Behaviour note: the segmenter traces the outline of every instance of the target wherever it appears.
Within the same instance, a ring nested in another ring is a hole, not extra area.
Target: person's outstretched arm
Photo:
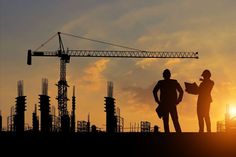
[[[158,97],[157,92],[158,92],[160,88],[158,83],[157,83],[154,88],[153,91],[153,95],[155,100],[159,105],[160,103],[160,101]]]
[[[179,93],[178,99],[177,100],[177,104],[178,104],[182,101],[183,95],[183,90],[180,84],[178,82],[177,84],[177,90]]]

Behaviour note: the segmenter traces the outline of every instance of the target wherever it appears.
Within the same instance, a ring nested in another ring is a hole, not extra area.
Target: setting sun
[[[233,117],[235,117],[236,115],[236,107],[234,106],[232,107],[230,107],[230,111],[228,112],[230,112],[230,116]]]

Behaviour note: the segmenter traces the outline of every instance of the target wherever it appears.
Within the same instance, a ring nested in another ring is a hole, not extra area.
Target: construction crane
[[[65,128],[69,125],[65,124],[69,121],[65,120],[68,119],[67,103],[68,99],[67,94],[67,89],[68,85],[66,79],[66,64],[70,62],[70,58],[73,57],[102,57],[125,58],[189,58],[198,59],[198,52],[163,52],[149,51],[145,51],[116,44],[97,40],[71,34],[58,32],[58,33],[54,35],[48,40],[40,46],[40,47],[33,51],[29,49],[28,52],[27,60],[27,64],[30,65],[32,64],[32,57],[56,57],[60,58],[60,78],[57,85],[58,87],[58,97],[57,95],[58,105],[59,115],[61,118],[61,125],[62,131],[69,130]],[[119,47],[127,49],[130,51],[101,50],[68,50],[70,49],[65,50],[61,36],[61,34],[78,38],[95,42],[97,42],[110,45]],[[37,51],[46,44],[56,36],[58,36],[59,40],[59,49],[54,51]]]

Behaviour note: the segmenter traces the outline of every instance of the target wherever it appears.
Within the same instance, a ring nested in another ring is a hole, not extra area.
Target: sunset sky
[[[71,58],[71,62],[67,66],[67,80],[69,85],[68,94],[70,100],[72,95],[72,86],[76,85],[76,120],[86,120],[89,112],[91,116],[91,123],[96,125],[100,128],[105,129],[104,96],[106,96],[106,81],[114,81],[114,96],[116,100],[116,106],[120,108],[122,116],[125,120],[125,128],[129,127],[130,122],[150,121],[152,125],[158,125],[163,132],[162,120],[158,119],[155,112],[156,105],[152,95],[153,88],[157,81],[162,79],[162,71],[167,68],[171,69],[173,79],[177,79],[184,89],[184,81],[200,83],[199,79],[203,69],[209,69],[212,73],[212,79],[215,83],[212,93],[213,101],[210,112],[212,123],[212,130],[216,132],[216,122],[224,119],[226,103],[236,107],[236,19],[236,0],[114,0],[55,0],[51,1],[45,0],[36,1],[28,0],[0,0],[0,109],[2,113],[4,126],[6,126],[6,118],[9,114],[11,106],[15,105],[15,98],[17,94],[17,80],[24,80],[24,93],[27,97],[26,123],[32,125],[31,121],[34,104],[38,104],[41,91],[41,78],[48,78],[49,84],[49,96],[51,96],[51,104],[57,108],[57,86],[55,86],[59,79],[59,58],[46,58],[34,57],[31,66],[26,64],[26,57],[28,48],[34,50],[50,37],[59,31],[119,44],[143,50],[162,51],[190,51],[199,52],[199,59],[130,59],[104,58]],[[178,107],[180,124],[184,132],[193,132],[198,131],[196,108],[197,97],[184,93],[183,101]],[[120,48],[90,42],[79,39],[63,36],[63,40],[66,48],[75,49],[124,50]],[[41,50],[58,50],[58,43],[57,38],[47,45]],[[68,101],[68,110],[71,111],[71,101]],[[174,131],[172,126],[170,131]]]

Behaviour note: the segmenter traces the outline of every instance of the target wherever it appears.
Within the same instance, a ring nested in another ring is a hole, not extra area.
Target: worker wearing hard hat
[[[200,78],[200,81],[202,81],[199,86],[195,94],[199,95],[198,96],[197,103],[197,112],[199,127],[199,132],[204,132],[204,119],[206,124],[207,130],[207,132],[211,132],[211,124],[209,112],[210,110],[210,105],[212,101],[211,92],[212,89],[214,85],[214,82],[210,79],[211,75],[210,71],[208,70],[204,70],[201,76],[204,78]]]

